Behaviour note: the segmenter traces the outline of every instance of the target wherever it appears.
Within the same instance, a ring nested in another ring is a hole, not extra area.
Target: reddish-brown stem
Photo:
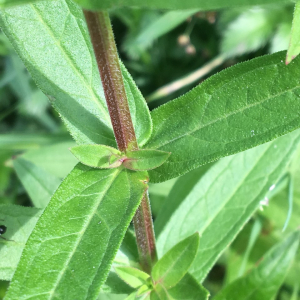
[[[99,70],[111,120],[116,140],[120,151],[133,150],[139,149],[138,147],[134,130],[131,117],[125,90],[116,47],[109,17],[107,12],[98,12],[84,11],[85,16],[89,30]]]
[[[131,117],[125,90],[116,47],[109,17],[107,12],[96,12],[84,11],[99,70],[110,116],[116,140],[120,151],[137,150],[138,146]],[[143,270],[150,273],[153,265],[157,259],[154,230],[149,201],[149,197],[146,193],[134,217],[134,225],[136,233],[136,237],[141,266]]]

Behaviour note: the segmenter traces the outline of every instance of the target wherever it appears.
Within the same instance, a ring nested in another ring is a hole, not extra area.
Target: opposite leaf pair
[[[154,266],[150,275],[140,270],[130,267],[116,267],[116,272],[127,284],[136,289],[133,293],[126,298],[126,300],[142,299],[145,300],[149,299],[153,300],[174,299],[181,299],[181,295],[182,289],[185,289],[190,286],[192,280],[193,285],[196,285],[197,295],[202,297],[196,299],[207,299],[208,292],[195,281],[194,283],[192,276],[187,273],[197,253],[199,242],[199,234],[195,233],[176,245],[161,258]],[[185,291],[188,295],[189,291],[185,290]],[[188,285],[185,281],[189,281]]]
[[[131,170],[138,171],[145,171],[153,169],[158,167],[166,161],[170,155],[170,153],[162,151],[156,150],[145,150],[127,151],[125,154],[116,149],[105,145],[90,144],[88,145],[81,145],[70,148],[70,150],[79,161],[85,165],[92,167],[103,169],[108,169],[120,167],[122,165],[126,168]]]

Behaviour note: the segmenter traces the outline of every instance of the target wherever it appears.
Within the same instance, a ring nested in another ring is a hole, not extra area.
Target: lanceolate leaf
[[[104,0],[100,1],[96,0],[74,0],[78,3],[81,4],[84,8],[97,10],[100,9],[106,9],[113,8],[121,6],[140,7],[144,8],[165,9],[188,9],[195,8],[200,10],[213,10],[223,8],[231,7],[250,6],[262,4],[280,3],[291,2],[287,0],[226,0],[228,1],[220,0],[188,0],[184,1],[168,0],[164,1],[158,0],[145,1],[135,0]]]
[[[261,57],[228,69],[212,77],[185,95],[158,108],[152,112],[153,122],[153,133],[145,148],[161,150],[172,153],[168,160],[160,167],[149,172],[152,182],[160,182],[182,174],[194,168],[222,157],[242,151],[266,142],[300,127],[300,83],[298,79],[300,75],[300,58],[295,59],[287,67],[284,62],[284,53],[277,54]]]
[[[248,299],[255,300],[273,299],[284,280],[287,272],[290,267],[298,248],[300,236],[300,232],[298,231],[292,234],[282,242],[271,249],[266,255],[257,267],[244,277],[237,280],[230,284],[215,297],[214,300],[221,300],[229,298],[234,299],[244,300]]]
[[[286,64],[289,64],[300,52],[300,1],[296,2],[295,7],[292,27],[291,36],[289,47],[287,53],[286,60]]]
[[[8,37],[24,62],[32,77],[40,88],[50,99],[53,105],[60,114],[72,135],[79,144],[89,144],[94,143],[112,146],[116,145],[106,104],[99,74],[88,32],[81,8],[72,1],[68,0],[56,0],[52,1],[40,1],[34,4],[28,4],[5,9],[0,12],[1,19],[0,24],[2,29]],[[125,82],[125,86],[137,138],[140,145],[144,144],[151,134],[151,120],[147,105],[127,71],[122,65],[122,71]]]
[[[196,233],[191,236],[180,242],[176,245],[163,256],[154,266],[151,274],[153,279],[154,283],[158,282],[162,284],[165,288],[169,289],[177,284],[187,272],[193,261],[197,252],[199,244],[199,235],[200,234]]]
[[[42,212],[40,209],[24,207],[15,205],[9,205],[5,204],[0,206],[0,225],[5,225],[7,229],[6,233],[3,235],[7,240],[0,239],[0,280],[11,280],[16,268],[22,253],[23,249],[28,238],[30,234]]]
[[[60,184],[61,180],[57,177],[45,171],[26,159],[20,158],[14,160],[13,163],[14,168],[19,178],[27,192],[34,206],[38,208],[45,208],[50,200],[53,194]]]
[[[161,255],[173,247],[179,241],[188,236],[196,230],[200,232],[201,240],[197,255],[189,271],[199,281],[203,281],[206,275],[222,252],[232,241],[258,207],[260,202],[268,192],[270,187],[279,180],[284,173],[287,166],[300,141],[300,131],[298,130],[272,142],[221,160],[210,168],[181,203],[171,217],[158,238],[157,245],[158,253]]]
[[[31,235],[24,250],[6,297],[7,300],[12,299],[96,299],[100,291],[101,284],[105,281],[113,259],[120,245],[126,230],[147,187],[144,182],[146,175],[145,173],[116,169],[101,170],[89,168],[79,163],[66,178],[55,193]]]
[[[115,268],[116,272],[120,278],[124,280],[127,284],[134,288],[137,288],[147,283],[147,281],[150,277],[150,275],[140,270],[135,268],[129,267],[123,266],[125,267],[120,266],[122,267],[117,267]]]

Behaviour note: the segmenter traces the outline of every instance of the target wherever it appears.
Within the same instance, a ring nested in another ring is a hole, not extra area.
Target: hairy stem
[[[128,150],[138,150],[138,146],[131,117],[128,103],[125,91],[122,74],[120,68],[117,50],[109,17],[108,12],[99,12],[83,11],[86,19],[98,66],[109,112],[119,150],[125,152]],[[152,218],[148,195],[146,194],[143,198],[134,218],[134,224],[139,255],[141,265],[144,271],[150,272],[154,263],[156,262],[157,258]]]

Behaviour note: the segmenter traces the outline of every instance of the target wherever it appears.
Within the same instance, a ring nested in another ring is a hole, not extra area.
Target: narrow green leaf
[[[298,248],[300,236],[300,232],[298,231],[292,234],[286,239],[272,248],[266,255],[257,267],[245,276],[235,281],[223,289],[213,300],[221,300],[229,298],[242,300],[246,299],[257,300],[266,300],[273,299],[284,280],[294,258]]]
[[[108,146],[92,144],[93,145],[81,145],[70,148],[70,150],[79,161],[85,165],[92,167],[99,168],[105,168],[107,169],[119,167],[123,163],[119,160],[121,157],[121,152],[114,148]]]
[[[133,7],[147,8],[158,9],[198,9],[199,11],[204,10],[213,10],[230,7],[253,6],[262,4],[281,3],[291,2],[287,0],[226,0],[228,1],[220,0],[190,0],[182,1],[168,0],[164,1],[156,0],[147,1],[133,0],[104,0],[100,1],[96,0],[74,0],[78,3],[87,9],[96,10],[103,9],[107,9],[126,6]]]
[[[249,218],[257,209],[269,190],[283,175],[299,143],[300,137],[300,131],[298,130],[272,142],[221,160],[210,168],[181,203],[175,211],[159,236],[157,242],[157,252],[161,255],[173,247],[179,241],[188,236],[197,229],[202,237],[198,252],[190,271],[198,281],[202,281],[224,249],[230,244]]]
[[[151,274],[154,282],[156,283],[159,282],[168,289],[176,285],[187,272],[193,261],[197,253],[198,248],[199,244],[199,235],[200,234],[196,233],[191,236],[180,242],[176,245],[163,256],[154,266]]]
[[[8,204],[0,205],[0,224],[6,226],[8,231],[2,236],[8,240],[0,239],[0,280],[11,280],[20,259],[23,249],[28,238],[30,234],[42,212],[42,210]]]
[[[149,279],[150,275],[138,269],[130,267],[116,267],[115,270],[119,277],[124,280],[127,284],[134,288],[138,288],[143,285],[146,284],[148,279]]]
[[[199,284],[193,276],[188,273],[178,282],[178,284],[172,288],[168,290],[169,295],[175,300],[206,300],[208,299],[210,294],[209,293],[204,287]]]
[[[125,167],[132,170],[141,171],[150,170],[156,168],[160,166],[167,160],[170,155],[170,153],[162,151],[152,150],[138,150],[136,151],[129,151],[125,153],[126,158],[123,163],[124,167]]]
[[[132,172],[128,170],[112,169],[105,170],[99,169],[93,169],[79,163],[65,179],[56,192],[39,220],[26,245],[7,294],[6,299],[22,299],[26,294],[26,298],[47,299],[96,299],[100,291],[100,287],[107,277],[112,261],[120,245],[126,230],[143,196],[147,187],[144,183],[145,174],[140,172]]]
[[[0,15],[0,26],[11,42],[38,86],[49,98],[55,108],[59,113],[72,135],[79,144],[104,144],[115,147],[116,145],[101,83],[100,77],[82,10],[73,2],[69,0],[56,0],[52,1],[40,1],[35,4],[26,4],[1,10]],[[146,103],[124,66],[121,66],[130,108],[136,134],[139,144],[143,145],[150,136],[152,127],[150,114]]]
[[[287,52],[286,59],[286,64],[289,64],[300,52],[300,3],[298,0],[295,5],[292,28],[290,42]]]
[[[153,125],[153,133],[145,148],[155,149],[173,153],[162,166],[148,172],[152,182],[160,182],[185,173],[188,171],[219,158],[245,150],[266,142],[300,127],[300,120],[298,112],[300,108],[300,84],[298,79],[300,75],[300,58],[294,60],[287,67],[284,62],[284,53],[277,53],[272,55],[261,57],[232,67],[213,76],[187,94],[152,111]]]
[[[49,202],[53,194],[60,184],[61,180],[55,176],[45,171],[29,161],[22,158],[17,159],[13,160],[13,165],[16,172],[19,178],[27,192],[34,206],[38,208],[45,208]]]
[[[136,293],[136,291],[132,293],[127,297],[126,296],[125,300],[136,300],[137,291]]]

